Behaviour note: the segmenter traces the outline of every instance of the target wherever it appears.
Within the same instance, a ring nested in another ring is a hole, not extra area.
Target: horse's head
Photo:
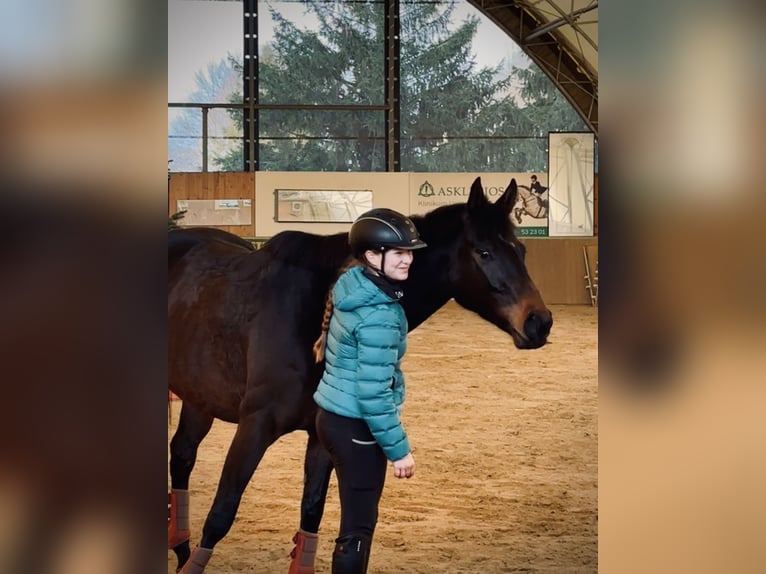
[[[513,178],[504,193],[496,202],[492,203],[485,197],[480,177],[472,185],[463,218],[464,232],[458,248],[458,262],[453,268],[451,280],[457,302],[509,333],[518,348],[538,348],[546,343],[552,324],[552,314],[545,305],[537,288],[528,273],[525,263],[525,246],[516,239],[510,213],[517,199],[517,183]]]

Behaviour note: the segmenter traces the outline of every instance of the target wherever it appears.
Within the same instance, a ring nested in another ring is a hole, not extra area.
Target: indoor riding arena
[[[303,301],[327,286],[294,278],[330,258],[326,250],[285,254],[283,238],[341,234],[343,258],[349,226],[370,209],[387,208],[409,216],[431,244],[413,258],[433,283],[410,291],[429,313],[409,315],[406,282],[402,304],[408,317],[427,318],[409,333],[402,368],[407,386],[402,418],[416,464],[413,478],[401,481],[388,471],[367,570],[369,574],[597,573],[598,567],[598,2],[534,1],[391,0],[364,2],[170,0],[168,15],[168,230],[187,251],[169,249],[170,415],[167,450],[178,425],[183,397],[206,418],[217,416],[200,397],[227,404],[229,418],[244,421],[228,467],[219,506],[205,538],[219,540],[196,552],[237,425],[217,419],[200,445],[189,481],[189,550],[209,563],[185,562],[184,574],[287,574],[296,572],[301,552],[289,568],[301,517],[307,432],[285,434],[266,450],[244,492],[230,531],[224,532],[242,484],[274,429],[293,428],[297,416],[281,427],[270,414],[306,407],[315,383],[292,342],[274,335],[280,322],[307,333],[312,319],[290,322],[289,312],[311,307],[319,318],[324,304]],[[185,418],[186,436],[174,442],[173,478],[168,472],[168,574],[189,556],[178,508],[185,509],[187,457],[199,419]],[[298,574],[330,574],[340,518],[337,483],[333,472],[319,532],[315,566]],[[244,371],[279,388],[254,400],[240,380]],[[231,278],[239,299],[211,290],[207,299],[195,289]],[[206,253],[204,234],[220,238],[223,231],[238,237],[210,241],[210,259],[178,264],[189,252]],[[532,345],[527,329],[543,308],[546,332]],[[173,282],[190,269],[201,274],[177,282],[189,290],[179,294]],[[193,324],[191,310],[203,299],[210,304]],[[312,497],[306,499],[303,524],[313,524]],[[286,230],[304,233],[284,236],[263,249],[263,245]],[[265,377],[250,365],[276,367]],[[310,460],[320,466],[326,458],[315,450]],[[268,273],[287,268],[278,283]],[[279,286],[264,297],[260,285]],[[193,243],[194,227],[207,227]],[[269,262],[247,268],[241,261]],[[481,311],[486,320],[456,301]]]
[[[383,574],[406,573],[593,572],[597,571],[597,308],[586,305],[551,305],[555,322],[548,342],[541,350],[517,351],[505,333],[452,302],[410,333],[404,367],[408,393],[402,418],[413,446],[417,469],[413,480],[398,480],[388,475],[368,572]],[[207,570],[220,574],[240,573],[279,574],[287,571],[299,516],[306,434],[300,431],[281,438],[265,455],[244,495],[234,526],[216,548]],[[190,487],[192,542],[198,541],[236,425],[217,421],[200,448]],[[332,478],[320,534],[316,572],[329,573],[339,517],[337,488]],[[175,572],[175,554],[168,552],[168,574]],[[181,410],[174,400],[174,416]]]

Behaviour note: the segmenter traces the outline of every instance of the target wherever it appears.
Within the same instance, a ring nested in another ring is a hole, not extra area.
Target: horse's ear
[[[481,178],[477,176],[471,187],[470,194],[467,203],[469,211],[476,209],[486,204],[487,202],[481,182]]]
[[[496,202],[497,205],[507,213],[510,214],[511,210],[516,203],[518,190],[515,178],[512,178],[504,193]]]

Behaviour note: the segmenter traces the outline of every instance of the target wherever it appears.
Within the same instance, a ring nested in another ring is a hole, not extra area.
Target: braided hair
[[[334,307],[332,296],[332,290],[337,280],[337,276],[336,279],[330,286],[326,295],[325,306],[322,322],[321,332],[320,335],[312,347],[316,364],[324,361],[328,330]],[[338,277],[350,269],[357,266],[363,265],[357,258],[350,258],[341,268],[338,273]]]

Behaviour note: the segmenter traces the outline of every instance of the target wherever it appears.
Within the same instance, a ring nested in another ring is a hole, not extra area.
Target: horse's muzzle
[[[541,347],[545,344],[553,323],[552,314],[546,309],[542,311],[531,311],[525,320],[523,328],[524,334],[524,340],[522,345],[518,345],[519,341],[515,341],[519,348],[527,348],[532,349]]]

